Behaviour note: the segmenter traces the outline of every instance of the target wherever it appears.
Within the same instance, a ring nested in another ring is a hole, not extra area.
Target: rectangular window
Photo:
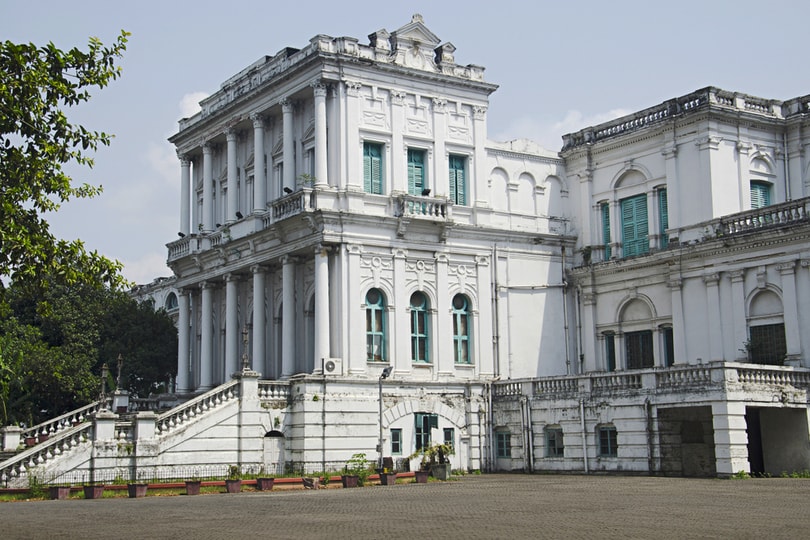
[[[750,361],[756,363],[760,364],[783,365],[786,352],[786,343],[784,323],[776,323],[749,327],[750,338],[747,347]]]
[[[496,432],[496,456],[499,458],[511,458],[511,437],[509,432]]]
[[[646,193],[636,196],[621,200],[622,235],[623,257],[629,257],[649,253],[648,226],[647,197]]]
[[[450,446],[451,448],[455,448],[454,428],[443,428],[443,443]]]
[[[668,217],[668,212],[667,189],[663,188],[658,190],[659,216],[660,249],[664,249],[668,247],[668,237],[665,231],[669,228]]]
[[[466,186],[465,167],[466,157],[455,155],[449,155],[449,170],[450,198],[454,205],[466,205],[467,190]]]
[[[564,457],[563,430],[560,428],[546,428],[545,433],[546,453],[546,457]]]
[[[625,334],[626,362],[627,369],[640,369],[653,367],[654,363],[652,330],[629,332]]]
[[[598,428],[599,450],[599,457],[617,457],[617,451],[618,447],[617,440],[617,432],[614,426],[603,426]]]
[[[382,145],[377,143],[364,142],[363,153],[364,192],[378,194],[383,194],[383,182]]]
[[[759,181],[751,181],[750,186],[751,208],[756,209],[771,205],[770,188],[770,183]]]
[[[615,339],[615,334],[611,333],[607,333],[604,335],[605,341],[606,367],[607,372],[612,372],[616,370],[616,362]]]
[[[408,173],[408,193],[412,195],[421,195],[427,187],[425,151],[413,149],[408,149],[407,153]]]
[[[398,428],[394,429],[391,429],[390,433],[391,441],[391,451],[392,455],[402,455],[402,430]]]
[[[430,446],[431,442],[431,429],[438,428],[438,415],[425,413],[415,413],[415,442],[416,446],[415,450],[419,451]]]
[[[602,229],[602,241],[604,249],[604,260],[606,261],[611,258],[611,249],[610,242],[611,244],[610,221],[610,210],[609,203],[605,202],[600,205]]]
[[[662,331],[663,333],[664,346],[665,362],[666,367],[670,367],[674,365],[675,361],[674,354],[674,350],[673,327],[663,327]]]

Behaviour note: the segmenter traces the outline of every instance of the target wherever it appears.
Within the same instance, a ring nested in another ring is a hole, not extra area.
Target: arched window
[[[167,297],[165,303],[165,307],[166,311],[170,311],[178,308],[178,300],[176,295],[172,291]]]
[[[464,295],[458,294],[453,297],[452,304],[453,332],[454,358],[455,363],[460,364],[471,364],[470,347],[470,321],[469,304],[467,299]]]
[[[385,313],[385,298],[383,293],[379,289],[373,288],[368,291],[366,298],[366,327],[367,349],[367,362],[386,362],[386,333],[387,327]]]
[[[410,299],[411,319],[411,353],[413,362],[429,362],[429,344],[428,309],[429,307],[427,297],[421,292],[414,292]]]

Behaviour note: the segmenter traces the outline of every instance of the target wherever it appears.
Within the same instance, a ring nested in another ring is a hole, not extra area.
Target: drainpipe
[[[322,375],[322,396],[321,403],[322,409],[321,413],[322,429],[321,443],[322,449],[322,469],[320,470],[326,471],[326,432],[325,434],[326,426],[326,412],[325,408],[326,396],[326,376]]]
[[[791,200],[790,193],[790,171],[789,167],[790,163],[790,159],[788,155],[787,142],[787,128],[784,129],[786,130],[782,132],[782,144],[784,147],[785,151],[782,158],[785,165],[785,200]]]
[[[645,398],[645,405],[646,429],[648,451],[648,468],[651,475],[658,472],[654,465],[654,436],[653,429],[652,406],[649,398]]]
[[[500,338],[499,333],[499,301],[498,297],[499,293],[498,280],[498,258],[497,245],[493,245],[492,250],[492,292],[493,314],[492,322],[493,328],[493,344],[492,342],[493,352],[494,372],[495,376],[500,376],[500,371],[499,342]]]
[[[526,430],[527,452],[528,470],[531,474],[534,470],[533,459],[533,425],[531,413],[531,404],[528,398],[524,398],[526,419]]]
[[[493,381],[488,384],[488,399],[487,406],[488,410],[487,417],[489,441],[488,471],[492,471],[495,458],[494,438],[493,413],[492,396],[493,398]]]
[[[520,405],[520,414],[521,430],[523,449],[524,449],[523,456],[524,465],[523,468],[523,472],[528,472],[528,456],[529,452],[528,445],[528,439],[526,423],[526,415],[525,411],[526,407],[526,396],[521,395],[519,403]]]
[[[589,474],[589,465],[587,451],[587,435],[585,417],[585,412],[584,399],[579,399],[580,410],[581,430],[582,444],[583,456],[584,470],[585,474]]]
[[[576,292],[576,314],[577,336],[577,356],[579,360],[578,373],[581,374],[584,372],[584,357],[582,335],[581,308],[581,287],[577,285]]]
[[[571,375],[570,354],[569,331],[569,327],[567,303],[567,288],[568,284],[566,280],[565,269],[566,257],[565,246],[561,244],[561,263],[562,293],[562,303],[564,322],[564,346],[565,354],[566,374],[570,376]]]

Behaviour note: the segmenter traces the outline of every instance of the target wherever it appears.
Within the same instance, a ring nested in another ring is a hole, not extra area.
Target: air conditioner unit
[[[334,376],[338,375],[342,375],[342,360],[339,358],[322,358],[322,371],[324,375],[330,375]]]

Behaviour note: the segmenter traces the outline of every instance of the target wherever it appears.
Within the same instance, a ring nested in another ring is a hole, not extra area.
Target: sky
[[[200,99],[215,92],[223,81],[265,55],[273,55],[285,47],[303,48],[314,35],[350,36],[367,45],[368,35],[381,29],[392,31],[410,22],[414,12],[422,14],[426,26],[444,42],[454,44],[456,63],[485,66],[485,79],[500,86],[490,99],[488,113],[489,139],[497,141],[528,138],[555,152],[561,148],[561,136],[711,85],[769,99],[783,100],[810,94],[810,70],[807,65],[806,40],[810,3],[805,0],[735,1],[684,0],[673,2],[616,0],[592,1],[500,0],[490,3],[467,0],[395,2],[238,0],[234,2],[171,0],[105,1],[0,0],[0,39],[42,45],[50,41],[61,48],[85,47],[91,35],[110,45],[122,29],[131,32],[120,79],[95,92],[90,102],[68,111],[69,119],[91,129],[114,134],[113,143],[96,152],[94,169],[68,167],[75,180],[104,187],[98,198],[71,201],[46,218],[58,238],[83,240],[88,248],[123,262],[125,279],[141,284],[172,273],[166,266],[166,244],[178,238],[180,163],[167,138],[177,132],[177,120],[193,113]]]

